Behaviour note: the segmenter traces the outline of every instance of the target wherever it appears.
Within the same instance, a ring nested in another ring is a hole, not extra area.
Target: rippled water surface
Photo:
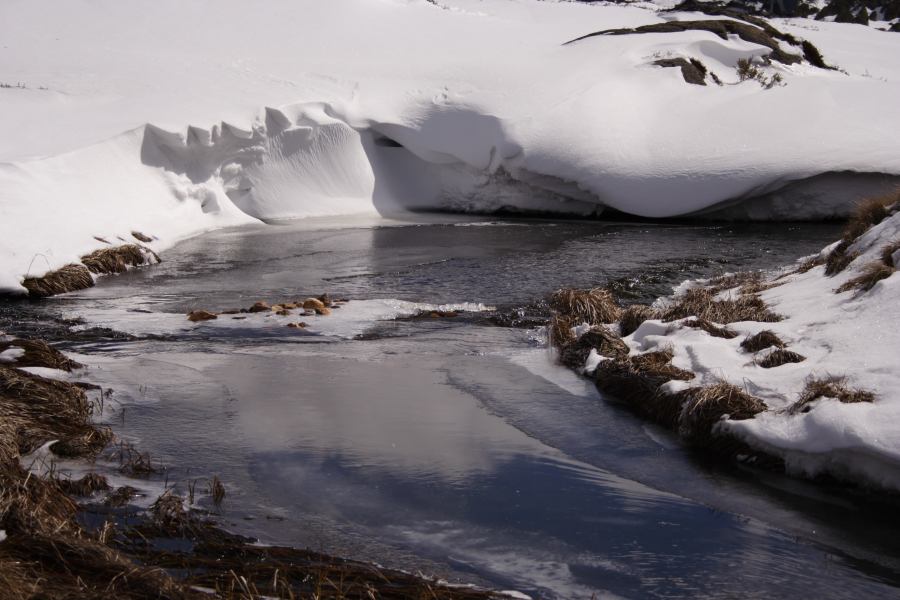
[[[503,307],[533,302],[560,286],[614,285],[624,297],[647,302],[684,279],[749,268],[772,268],[818,250],[839,233],[830,225],[696,226],[527,221],[493,222],[443,219],[436,223],[393,224],[313,222],[221,231],[185,242],[165,254],[163,264],[105,280],[99,287],[55,301],[37,310],[81,316],[88,323],[138,334],[133,340],[77,342],[71,346],[90,366],[87,377],[115,391],[104,414],[118,432],[168,466],[170,482],[218,474],[228,486],[221,519],[232,529],[258,536],[265,542],[294,544],[549,598],[626,597],[630,598],[885,597],[897,595],[900,548],[896,502],[756,471],[711,465],[681,448],[675,439],[604,399],[582,379],[550,362],[536,331],[492,327],[482,319],[379,321],[376,299],[434,303],[471,302]],[[257,300],[303,297],[324,292],[351,300],[319,335],[288,330],[278,318],[226,327],[189,324],[182,314],[189,309],[246,306]]]

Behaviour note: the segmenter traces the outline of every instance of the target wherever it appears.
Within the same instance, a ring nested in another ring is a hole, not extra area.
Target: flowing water
[[[558,287],[612,284],[624,297],[647,302],[685,279],[743,269],[777,267],[816,251],[839,234],[835,225],[655,225],[565,221],[492,221],[442,218],[413,223],[315,221],[219,231],[184,242],[164,255],[163,264],[106,279],[96,288],[50,301],[28,311],[82,317],[86,327],[102,326],[135,334],[133,338],[94,337],[68,344],[89,366],[84,377],[114,391],[103,412],[116,431],[167,466],[170,484],[217,474],[228,487],[220,518],[231,530],[256,536],[266,543],[287,543],[548,598],[890,597],[898,595],[900,556],[896,500],[732,466],[711,465],[680,446],[676,439],[601,397],[586,381],[552,363],[537,331],[493,326],[477,314],[450,319],[383,320],[412,308],[396,300],[420,303],[476,303],[503,308],[532,303]],[[218,309],[323,293],[352,300],[329,317],[316,317],[308,332],[283,327],[290,317],[258,316],[193,325],[183,315],[194,308]],[[22,311],[13,327],[28,327]]]

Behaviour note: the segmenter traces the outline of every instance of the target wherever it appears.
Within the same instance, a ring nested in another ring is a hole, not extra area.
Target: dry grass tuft
[[[683,325],[688,327],[701,329],[712,336],[727,339],[732,339],[738,335],[736,332],[726,327],[721,327],[703,318],[696,318],[684,322]]]
[[[30,296],[36,298],[43,298],[78,290],[90,288],[94,285],[94,281],[89,270],[84,265],[69,264],[55,271],[50,272],[41,277],[31,277],[25,278],[22,284],[28,291]]]
[[[818,266],[825,264],[825,259],[819,256],[817,256],[804,260],[792,273],[802,274],[807,272]]]
[[[889,266],[880,261],[874,261],[862,267],[862,274],[847,281],[835,290],[835,293],[841,293],[849,291],[856,290],[861,293],[871,290],[878,282],[891,276],[896,270],[893,266]]]
[[[613,358],[626,358],[629,352],[628,346],[615,334],[603,327],[597,327],[581,335],[578,339],[574,339],[559,348],[559,360],[561,364],[573,369],[583,368],[586,360],[592,349],[596,350],[601,356]]]
[[[621,310],[610,292],[603,288],[596,288],[583,290],[568,288],[558,290],[551,295],[549,302],[551,308],[564,315],[571,316],[578,320],[592,325],[613,323],[618,320]]]
[[[25,353],[14,361],[16,367],[42,367],[67,371],[83,366],[75,361],[68,358],[53,347],[41,340],[30,340],[16,339],[8,342],[0,342],[0,353],[12,347],[23,349]]]
[[[127,244],[110,248],[101,249],[81,258],[82,263],[94,274],[113,274],[125,272],[129,266],[139,266],[148,262],[145,254],[140,246],[133,244]]]
[[[91,456],[99,452],[109,440],[109,429],[99,429],[90,424],[91,407],[83,390],[75,384],[47,379],[11,368],[0,366],[0,418],[13,427],[15,443],[19,453],[26,454],[53,439],[60,440],[50,449],[56,452],[60,447],[65,450],[72,446],[74,455]]]
[[[741,346],[745,351],[754,353],[773,346],[780,349],[785,347],[784,343],[772,330],[765,330],[748,337],[741,342]]]
[[[144,234],[139,231],[132,231],[131,234],[134,238],[141,242],[145,243],[149,243],[153,241],[152,238]]]
[[[94,473],[90,473],[77,480],[69,479],[57,479],[56,482],[62,491],[70,496],[87,497],[98,491],[106,491],[110,490],[110,486],[107,480],[104,476]]]
[[[725,324],[743,321],[776,322],[782,318],[771,312],[768,307],[758,295],[742,295],[724,300],[715,299],[717,293],[714,289],[704,288],[694,288],[687,291],[681,296],[675,299],[674,303],[662,311],[661,319],[668,322],[689,317],[694,317],[717,323]]]
[[[881,256],[882,262],[889,267],[898,268],[900,265],[895,264],[893,257],[893,255],[900,251],[900,240],[897,240],[887,245],[882,249]]]
[[[660,386],[673,379],[685,381],[693,379],[693,374],[671,365],[673,354],[671,350],[666,350],[638,355],[624,359],[605,360],[599,364],[594,374],[595,383],[598,389],[622,401],[642,416],[670,428],[676,427],[681,409],[679,400],[671,395],[660,392]]]
[[[825,262],[825,275],[832,276],[841,272],[859,255],[854,252],[848,254],[847,250],[851,244],[845,241],[841,241],[827,256]]]
[[[677,395],[682,402],[683,409],[679,421],[678,431],[685,439],[696,444],[707,444],[715,433],[715,427],[726,416],[731,420],[743,420],[751,418],[767,408],[763,401],[750,395],[733,385],[725,382],[721,382],[713,385],[684,390]]]
[[[854,253],[848,253],[849,247],[870,228],[878,224],[900,208],[900,187],[898,189],[885,195],[861,201],[856,207],[847,224],[840,243],[829,255],[826,260],[826,275],[832,276],[843,271],[858,255]]]
[[[149,453],[141,452],[138,450],[129,442],[122,440],[115,446],[110,458],[119,462],[119,471],[132,476],[146,476],[159,472],[160,469],[154,464],[152,458]]]
[[[625,308],[621,313],[619,320],[620,331],[622,336],[627,336],[637,330],[644,321],[656,318],[656,312],[649,306],[637,304],[633,304]]]
[[[121,507],[126,505],[134,498],[138,496],[138,490],[131,486],[126,485],[115,489],[104,499],[104,504],[111,507]]]
[[[761,367],[768,369],[791,363],[800,363],[807,359],[798,353],[784,349],[777,349],[755,362]]]
[[[843,239],[849,243],[855,241],[869,229],[878,224],[893,213],[896,208],[896,204],[900,201],[900,189],[893,192],[880,196],[863,200],[857,204],[848,222],[844,232]]]
[[[875,402],[875,395],[867,390],[849,387],[845,376],[827,376],[819,378],[811,377],[807,379],[805,386],[798,399],[788,410],[789,414],[808,413],[812,408],[811,403],[821,398],[834,398],[843,403]]]
[[[209,494],[212,498],[214,505],[218,507],[225,498],[226,492],[224,485],[218,476],[214,474],[209,483],[209,488],[208,490]]]
[[[557,348],[561,348],[571,343],[576,339],[572,329],[575,326],[576,318],[566,315],[559,315],[557,314],[552,316],[547,326],[548,338],[550,345]]]

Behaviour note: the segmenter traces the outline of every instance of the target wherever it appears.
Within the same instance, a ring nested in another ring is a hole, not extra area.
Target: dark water
[[[363,301],[378,298],[438,303],[475,302],[505,306],[531,302],[564,285],[612,284],[635,300],[650,300],[684,279],[742,269],[775,267],[820,249],[839,233],[829,225],[659,226],[572,222],[446,223],[395,227],[332,228],[328,223],[313,223],[223,231],[191,240],[164,254],[164,264],[110,279],[97,288],[52,302],[45,308],[140,334],[135,340],[77,342],[72,349],[88,353],[88,377],[116,391],[106,415],[117,431],[169,466],[170,482],[218,474],[229,489],[221,517],[231,528],[260,536],[263,541],[295,544],[544,597],[712,598],[777,597],[863,598],[896,596],[900,575],[897,502],[873,495],[799,481],[771,474],[705,464],[667,435],[607,402],[578,377],[551,364],[532,331],[487,326],[476,320],[379,323],[353,302],[336,312],[334,335],[289,335],[283,326],[193,327],[171,313],[199,307],[216,309],[321,292]],[[353,340],[353,327],[384,333]]]

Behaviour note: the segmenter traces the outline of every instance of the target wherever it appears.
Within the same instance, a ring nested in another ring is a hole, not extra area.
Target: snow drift
[[[0,74],[27,87],[0,90],[0,290],[16,292],[24,275],[39,275],[137,230],[153,235],[155,250],[212,227],[322,215],[415,210],[492,211],[507,209],[589,215],[610,208],[638,216],[665,217],[707,213],[743,218],[817,218],[844,214],[854,200],[888,188],[900,173],[900,62],[900,36],[857,25],[792,20],[773,23],[785,32],[814,42],[841,71],[818,68],[800,59],[801,50],[781,41],[774,49],[798,59],[790,64],[769,60],[774,48],[702,30],[591,37],[565,46],[565,42],[595,31],[709,17],[660,11],[656,6],[606,6],[548,2],[384,0],[277,1],[260,8],[236,0],[183,3],[167,0],[125,5],[110,0],[65,2],[13,0],[0,7]],[[698,60],[723,84],[688,85],[678,69],[657,66],[660,59]],[[735,67],[749,60],[774,86],[741,79]]]

